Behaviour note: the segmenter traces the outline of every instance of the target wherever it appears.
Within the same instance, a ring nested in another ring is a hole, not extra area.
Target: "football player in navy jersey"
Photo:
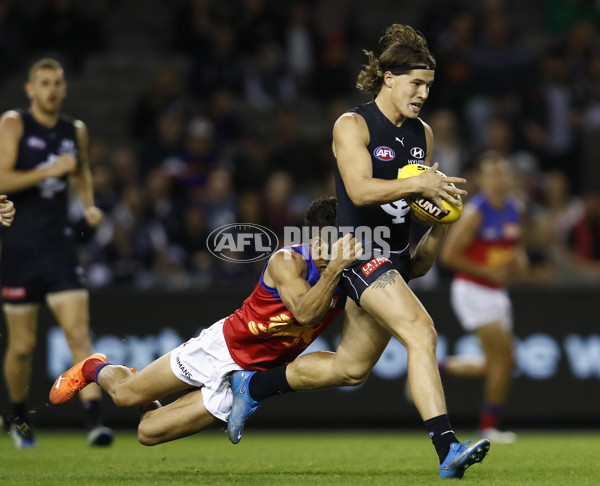
[[[45,58],[34,63],[30,69],[25,91],[30,101],[29,109],[6,111],[0,118],[0,192],[10,195],[19,211],[12,228],[2,233],[1,289],[5,319],[7,324],[8,341],[4,362],[4,374],[12,407],[10,431],[17,447],[33,447],[37,445],[26,403],[32,369],[32,357],[36,342],[36,330],[39,305],[45,300],[64,332],[75,363],[92,353],[88,306],[88,295],[77,259],[76,246],[77,239],[68,221],[68,185],[72,184],[81,203],[86,221],[92,227],[97,227],[103,219],[102,211],[94,205],[91,175],[87,160],[88,134],[84,123],[61,114],[61,107],[66,95],[66,82],[61,64],[53,59]],[[86,390],[81,396],[89,429],[88,440],[91,445],[107,445],[113,441],[112,431],[101,424],[100,411],[101,390],[94,386]]]
[[[409,279],[423,275],[430,267],[438,254],[447,229],[445,225],[433,225],[421,240],[419,260],[412,261],[409,249],[410,209],[404,198],[421,195],[431,200],[444,211],[442,199],[459,206],[456,194],[463,195],[467,192],[451,184],[467,182],[458,177],[442,177],[436,174],[437,163],[418,176],[398,180],[398,172],[405,164],[416,163],[430,164],[434,138],[430,127],[418,117],[434,79],[435,61],[422,34],[409,26],[394,24],[387,29],[381,40],[383,51],[379,56],[365,51],[370,60],[358,76],[357,87],[363,92],[373,94],[374,100],[344,113],[334,124],[332,147],[335,159],[336,190],[338,201],[337,225],[367,236],[361,239],[366,256],[344,270],[341,282],[348,295],[344,328],[336,353],[315,352],[300,357],[286,367],[285,376],[287,382],[276,389],[276,379],[269,383],[269,376],[282,376],[277,371],[253,372],[233,372],[234,401],[227,431],[233,443],[239,442],[245,421],[262,399],[277,393],[282,389],[303,390],[342,385],[356,385],[364,382],[393,335],[405,345],[408,355],[408,375],[412,396],[438,454],[440,475],[445,478],[462,477],[467,467],[484,459],[489,449],[488,439],[459,443],[450,424],[436,358],[437,334],[431,318],[406,283]],[[368,236],[381,227],[389,229],[389,236],[382,241]]]

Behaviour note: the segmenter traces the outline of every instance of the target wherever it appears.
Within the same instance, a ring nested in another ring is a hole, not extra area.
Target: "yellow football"
[[[412,210],[415,217],[427,223],[446,224],[452,223],[459,219],[462,213],[463,206],[456,206],[442,199],[443,206],[448,212],[444,213],[430,200],[418,195],[414,197],[406,199]],[[411,177],[418,175],[430,167],[422,164],[407,164],[401,168],[398,174],[399,179]],[[437,169],[436,173],[444,178],[446,175]],[[455,193],[454,197],[461,201],[461,196]]]

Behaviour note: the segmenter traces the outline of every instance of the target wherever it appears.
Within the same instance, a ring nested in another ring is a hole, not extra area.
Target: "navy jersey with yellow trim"
[[[2,235],[3,246],[18,245],[41,245],[51,242],[58,242],[70,237],[71,230],[68,219],[68,175],[58,178],[46,178],[37,185],[9,195],[14,202],[18,215],[9,231],[4,231]],[[79,149],[74,120],[62,114],[55,126],[51,128],[41,125],[34,119],[29,110],[21,110],[20,114],[24,125],[23,135],[19,143],[18,156],[14,169],[18,171],[25,171],[39,169],[53,165],[61,155],[66,153],[77,155]]]
[[[371,156],[373,168],[373,178],[390,180],[397,178],[399,170],[406,164],[424,162],[427,151],[427,145],[424,124],[418,119],[408,119],[399,127],[395,126],[380,110],[374,101],[353,108],[349,111],[362,116],[366,122],[369,132],[370,140],[367,148]],[[336,159],[334,169],[338,206],[336,223],[338,227],[349,227],[356,228],[360,226],[372,228],[386,226],[390,228],[390,237],[382,239],[389,244],[391,251],[408,252],[410,229],[410,208],[404,199],[386,204],[357,207],[349,197],[340,174]],[[360,235],[355,233],[366,248],[380,248],[377,241],[365,241]]]

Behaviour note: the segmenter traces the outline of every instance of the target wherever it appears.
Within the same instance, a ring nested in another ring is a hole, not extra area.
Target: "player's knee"
[[[15,359],[19,361],[25,361],[29,360],[32,356],[35,348],[35,340],[27,339],[29,340],[23,340],[19,342],[12,342],[7,349],[7,353]]]
[[[516,358],[513,351],[512,347],[507,347],[506,352],[503,356],[503,362],[506,369],[512,371],[516,368]]]
[[[403,338],[408,349],[417,349],[435,352],[437,345],[437,333],[432,320],[429,316],[420,316],[414,321],[410,327],[411,331]]]
[[[365,369],[361,367],[351,367],[337,372],[337,378],[338,386],[358,386],[365,382],[369,375],[370,369]]]
[[[139,443],[146,446],[153,446],[159,444],[160,442],[159,438],[151,433],[149,429],[144,423],[140,423],[138,427],[137,435]]]
[[[91,340],[89,335],[87,331],[82,331],[80,332],[69,332],[67,336],[67,340],[69,347],[73,350],[88,352],[91,348]]]
[[[516,366],[516,359],[511,341],[503,342],[500,339],[489,358],[490,366],[495,365],[503,369],[512,371]]]

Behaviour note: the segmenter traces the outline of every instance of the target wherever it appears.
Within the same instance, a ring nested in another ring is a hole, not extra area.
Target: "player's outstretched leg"
[[[233,402],[231,412],[228,421],[228,434],[230,441],[234,444],[240,443],[242,436],[246,420],[258,407],[261,404],[250,396],[248,385],[250,378],[257,372],[251,371],[233,371],[231,378],[231,386],[233,393]]]
[[[449,453],[444,461],[439,467],[440,474],[442,478],[462,478],[466,469],[474,464],[482,461],[490,450],[490,444],[489,440],[484,438],[475,442],[468,440],[462,443],[455,442],[451,444]]]
[[[93,373],[99,364],[107,363],[109,359],[103,354],[99,353],[95,353],[72,367],[67,371],[57,378],[51,389],[49,396],[51,404],[61,404],[70,400],[81,390],[89,384],[93,382]],[[90,370],[92,373],[90,377]]]

